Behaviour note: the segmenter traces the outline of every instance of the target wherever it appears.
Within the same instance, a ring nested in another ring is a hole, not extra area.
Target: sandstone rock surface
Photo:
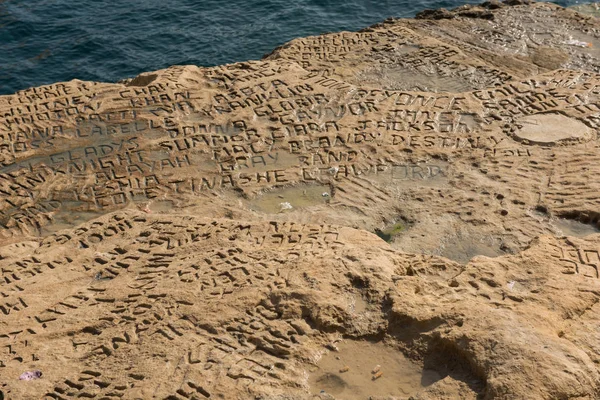
[[[342,32],[292,40],[260,60],[208,68],[176,66],[117,83],[73,81],[24,90],[0,99],[0,399],[440,399],[600,399],[600,180],[600,22],[595,17],[551,4],[512,0],[420,13],[416,19],[391,19],[358,32]]]

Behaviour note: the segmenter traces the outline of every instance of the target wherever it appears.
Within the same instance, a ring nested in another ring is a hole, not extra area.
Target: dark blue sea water
[[[259,58],[279,45],[296,37],[343,30],[356,30],[391,17],[412,17],[421,9],[442,7],[451,8],[467,3],[480,3],[481,0],[242,0],[125,0],[117,1],[95,0],[0,0],[0,94],[5,94],[29,87],[72,79],[93,80],[111,82],[175,64],[192,64],[207,66]],[[563,6],[577,3],[571,0],[556,1]]]

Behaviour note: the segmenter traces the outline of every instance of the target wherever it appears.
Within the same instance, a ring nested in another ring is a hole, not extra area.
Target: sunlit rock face
[[[600,238],[598,231],[600,195],[598,133],[600,122],[600,25],[594,17],[550,4],[510,1],[423,12],[413,20],[389,20],[363,30],[295,39],[260,60],[211,68],[176,66],[117,83],[74,81],[39,87],[0,97],[0,350],[0,399],[368,399],[498,398],[507,399],[598,398]]]

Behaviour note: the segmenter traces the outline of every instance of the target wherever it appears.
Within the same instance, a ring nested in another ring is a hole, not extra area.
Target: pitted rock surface
[[[481,5],[423,12],[416,19],[388,20],[358,32],[342,32],[292,40],[260,60],[215,67],[175,66],[118,83],[73,81],[29,89],[0,98],[0,395],[7,399],[325,399],[370,398],[387,399],[594,399],[600,397],[599,336],[600,198],[598,132],[600,125],[600,22],[592,16],[551,4],[522,1],[490,2]],[[18,380],[26,371],[42,371],[38,380]],[[405,367],[402,383],[392,376]]]

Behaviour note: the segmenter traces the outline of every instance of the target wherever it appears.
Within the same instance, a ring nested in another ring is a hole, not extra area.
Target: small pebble
[[[42,372],[37,370],[33,371],[24,372],[24,373],[20,375],[19,380],[32,381],[30,380],[40,379],[42,375]]]
[[[325,346],[327,347],[326,348],[332,351],[339,352],[339,348],[333,344],[329,344]]]
[[[339,370],[340,373],[344,373],[349,371],[351,369],[347,366],[344,367]]]

